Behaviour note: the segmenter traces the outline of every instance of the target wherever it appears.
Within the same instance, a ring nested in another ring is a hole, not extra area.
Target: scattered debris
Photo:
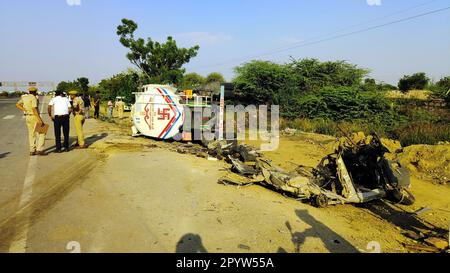
[[[438,248],[429,246],[422,245],[416,244],[408,244],[404,243],[403,246],[408,250],[412,252],[418,252],[435,253],[439,253],[440,251]]]
[[[431,237],[424,240],[427,244],[428,244],[442,251],[447,249],[449,247],[449,243],[448,240],[445,240],[441,238],[435,237]]]
[[[396,152],[401,150],[396,143],[386,143],[392,148],[387,148],[376,134],[365,136],[362,132],[349,137],[343,138],[337,141],[335,153],[324,158],[317,168],[299,166],[293,174],[273,165],[270,161],[258,157],[248,146],[240,146],[231,150],[236,152],[228,153],[228,159],[232,165],[231,172],[240,176],[228,174],[219,181],[224,184],[241,186],[251,184],[259,184],[273,188],[297,199],[310,201],[314,205],[318,207],[325,207],[332,204],[353,203],[363,203],[377,199],[386,198],[400,204],[409,205],[413,204],[415,199],[407,189],[410,185],[409,172],[397,162],[386,159],[384,155],[392,150]]]
[[[418,210],[415,212],[414,211],[415,216],[416,214],[417,216],[427,212],[431,211],[431,208],[425,207],[423,208],[422,208]]]
[[[296,129],[287,128],[283,130],[282,130],[281,134],[284,136],[293,136],[297,134],[298,130]]]

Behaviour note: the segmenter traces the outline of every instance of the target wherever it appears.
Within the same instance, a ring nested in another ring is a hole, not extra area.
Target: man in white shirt
[[[70,102],[68,98],[62,96],[62,92],[56,90],[55,97],[50,100],[48,107],[48,113],[50,117],[54,123],[54,127],[56,146],[56,153],[61,153],[61,129],[62,127],[64,138],[64,151],[68,152],[70,147],[69,146],[70,121],[71,106]]]

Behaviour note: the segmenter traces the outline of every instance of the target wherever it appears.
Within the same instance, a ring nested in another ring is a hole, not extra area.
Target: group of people
[[[54,130],[56,146],[56,153],[66,152],[70,151],[69,135],[70,131],[70,115],[73,115],[74,125],[78,140],[76,146],[77,149],[83,149],[87,148],[84,137],[83,126],[86,119],[86,106],[84,98],[79,95],[77,91],[69,91],[69,97],[64,96],[62,92],[56,90],[55,97],[50,100],[48,107],[48,114],[54,124]],[[30,154],[32,156],[36,155],[41,156],[45,156],[44,147],[46,134],[45,130],[39,130],[39,126],[42,127],[46,126],[39,111],[39,103],[37,95],[37,87],[29,87],[29,94],[23,95],[16,105],[17,108],[24,112],[29,136]],[[64,137],[63,146],[61,143],[61,130]]]

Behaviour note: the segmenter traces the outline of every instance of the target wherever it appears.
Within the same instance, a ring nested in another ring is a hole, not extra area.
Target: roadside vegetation
[[[226,102],[230,104],[279,105],[282,119],[281,128],[291,128],[303,131],[338,136],[343,134],[361,131],[368,133],[375,131],[384,136],[401,141],[404,146],[416,144],[433,144],[450,141],[450,112],[448,108],[450,104],[450,77],[445,77],[434,83],[422,72],[404,76],[399,81],[397,86],[379,82],[369,77],[370,71],[344,61],[328,61],[322,62],[316,59],[291,59],[288,63],[280,64],[267,61],[251,61],[235,68],[235,76],[233,80],[236,96]],[[220,73],[211,73],[205,77],[196,73],[186,73],[183,66],[198,54],[200,47],[180,48],[172,37],[168,37],[165,43],[154,42],[151,38],[144,39],[134,37],[139,25],[130,20],[124,19],[117,29],[120,43],[130,51],[126,56],[135,67],[103,80],[97,85],[89,87],[89,79],[80,78],[72,82],[60,82],[57,90],[66,91],[73,89],[92,95],[98,90],[104,99],[113,99],[118,96],[125,97],[127,103],[133,103],[134,98],[133,93],[139,91],[140,86],[147,84],[171,84],[183,90],[189,89],[219,92],[221,83],[226,81]]]
[[[450,78],[446,77],[434,84],[429,80],[425,73],[417,73],[410,76],[406,76],[399,80],[398,87],[382,83],[377,83],[374,79],[368,78],[369,71],[343,61],[323,62],[314,59],[292,60],[286,64],[280,64],[264,61],[253,61],[240,66],[235,69],[236,75],[234,82],[238,96],[237,101],[246,104],[279,104],[283,120],[280,128],[291,128],[303,131],[330,135],[341,136],[344,132],[349,133],[361,131],[368,133],[375,131],[383,136],[400,140],[404,146],[416,144],[435,144],[442,142],[450,141],[450,111],[441,104],[433,105],[432,100],[449,100]]]

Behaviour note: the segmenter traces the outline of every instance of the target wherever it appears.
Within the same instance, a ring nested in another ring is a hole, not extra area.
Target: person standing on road
[[[97,119],[99,118],[100,111],[100,107],[101,99],[100,93],[101,92],[97,91],[95,96],[94,97],[94,101],[93,103],[95,111],[94,112],[94,118]]]
[[[45,134],[35,132],[36,126],[43,126],[45,125],[40,115],[38,108],[38,101],[36,97],[37,92],[37,88],[33,87],[29,87],[29,94],[23,95],[20,100],[16,103],[16,107],[23,112],[26,118],[26,123],[28,131],[29,138],[30,152],[30,156],[38,155],[43,156],[47,155],[43,151],[45,143]]]
[[[84,103],[83,99],[79,96],[77,91],[70,91],[69,94],[72,101],[72,106],[74,117],[74,123],[77,136],[78,140],[77,147],[77,149],[84,149],[86,148],[84,136],[83,127],[85,121],[84,110]]]
[[[119,99],[116,103],[116,105],[115,105],[118,112],[119,119],[123,119],[124,113],[125,104],[124,103],[122,99]]]
[[[89,119],[90,117],[90,109],[91,103],[89,95],[84,94],[83,97],[84,107],[85,119]]]
[[[64,144],[65,152],[68,152],[70,147],[69,146],[70,121],[71,104],[68,98],[62,96],[62,91],[56,91],[56,96],[50,100],[48,108],[48,113],[50,117],[54,123],[54,127],[56,146],[56,153],[61,153],[61,129],[62,127],[64,138]],[[53,109],[53,115],[51,114]]]
[[[109,118],[112,119],[113,119],[113,114],[114,106],[111,100],[109,100],[107,104],[109,114]]]

